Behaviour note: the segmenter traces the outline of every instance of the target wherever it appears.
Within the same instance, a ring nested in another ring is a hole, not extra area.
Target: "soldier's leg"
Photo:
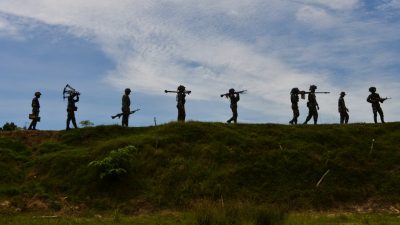
[[[312,111],[309,107],[309,112],[305,122],[302,124],[307,124],[308,122],[311,118],[313,116]]]
[[[295,123],[293,124],[297,124],[298,118],[300,115],[299,109],[297,109],[299,108],[295,109],[293,122]]]
[[[238,115],[237,111],[237,107],[233,107],[232,112],[233,110],[233,118],[232,116],[234,123],[237,123],[237,119]]]
[[[182,121],[185,121],[186,115],[184,105],[182,108]]]
[[[69,111],[68,114],[66,124],[66,130],[69,130],[70,129],[70,125],[71,117]]]
[[[75,115],[72,119],[72,122],[75,129],[77,129],[78,128],[76,122],[76,120]]]
[[[384,119],[384,115],[383,111],[381,107],[379,107],[378,109],[377,107],[378,114],[379,112],[380,118],[382,123],[385,123]]]
[[[318,112],[316,108],[312,111],[314,111],[313,114],[314,123],[316,126],[318,119]]]
[[[375,108],[373,108],[373,110],[374,122],[377,123],[377,109]]]
[[[123,127],[127,126],[126,119],[126,114],[123,114],[122,117],[122,125]]]

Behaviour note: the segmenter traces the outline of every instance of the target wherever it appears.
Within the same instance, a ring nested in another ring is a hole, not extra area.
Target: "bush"
[[[12,122],[10,123],[6,122],[8,123],[4,124],[2,130],[7,131],[13,131],[18,129],[18,127]]]
[[[129,146],[111,151],[108,156],[100,160],[93,161],[88,164],[89,167],[94,167],[97,171],[100,179],[110,178],[111,179],[117,179],[122,176],[128,173],[131,166],[131,161],[132,155],[137,149],[133,146]]]

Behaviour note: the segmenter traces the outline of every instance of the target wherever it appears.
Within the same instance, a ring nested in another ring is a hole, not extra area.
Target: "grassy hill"
[[[68,131],[4,132],[0,134],[0,209],[27,210],[82,210],[89,209],[104,210],[118,208],[127,213],[136,213],[142,210],[167,209],[186,209],[201,200],[215,201],[222,204],[237,203],[273,205],[294,210],[321,209],[334,209],[359,205],[377,206],[397,204],[400,200],[400,123],[372,124],[293,126],[262,124],[245,124],[231,125],[216,123],[189,122],[185,123],[171,123],[156,127],[126,128],[115,126],[103,126]],[[317,181],[329,170],[317,188]]]

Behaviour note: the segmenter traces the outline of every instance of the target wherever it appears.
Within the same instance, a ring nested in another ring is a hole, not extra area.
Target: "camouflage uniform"
[[[310,88],[310,92],[308,95],[308,99],[307,106],[309,109],[309,113],[304,124],[307,124],[309,120],[313,117],[314,123],[315,124],[317,124],[318,117],[318,113],[319,107],[316,98],[315,92],[316,86],[314,85],[313,84]]]
[[[240,99],[240,96],[237,92],[235,95],[234,91],[235,93],[234,89],[231,89],[230,88],[228,97],[229,97],[231,104],[230,102],[230,107],[232,111],[232,116],[227,122],[227,123],[231,123],[233,121],[235,123],[237,123],[238,112],[237,111],[237,103]]]
[[[40,106],[39,99],[41,95],[41,93],[40,92],[36,92],[35,95],[35,97],[33,98],[31,106],[32,106],[32,112],[33,118],[31,123],[28,129],[29,130],[36,130],[36,126],[39,118]]]
[[[67,114],[66,130],[70,130],[70,122],[72,121],[74,128],[78,128],[76,123],[75,112],[76,110],[77,112],[77,108],[75,104],[75,103],[79,101],[79,94],[73,93],[71,93],[68,97],[68,103],[67,110],[68,116]]]
[[[185,87],[181,85],[181,86],[178,87],[178,92],[176,97],[178,113],[178,121],[183,121],[184,123],[186,115],[185,110],[185,104],[186,100],[185,99],[186,95],[185,91]]]
[[[290,121],[288,122],[291,124],[297,124],[297,120],[300,114],[298,105],[299,99],[299,92],[300,92],[298,88],[293,88],[291,92],[291,101],[292,105],[291,105],[293,113],[293,119]]]
[[[129,124],[130,108],[131,103],[129,95],[131,91],[128,87],[126,90],[125,88],[125,93],[122,98],[122,114],[123,112],[122,119],[122,126],[128,127]]]
[[[340,124],[344,124],[343,123],[347,124],[349,119],[348,109],[347,108],[345,104],[344,98],[345,94],[346,93],[342,92],[338,101],[338,111],[340,114]]]
[[[384,118],[384,114],[382,109],[380,105],[381,102],[382,104],[385,100],[380,97],[378,93],[376,93],[376,88],[372,87],[370,89],[371,94],[368,96],[367,101],[368,102],[372,104],[372,108],[374,117],[374,122],[377,123],[377,113],[379,113],[380,117],[382,123],[385,123]]]

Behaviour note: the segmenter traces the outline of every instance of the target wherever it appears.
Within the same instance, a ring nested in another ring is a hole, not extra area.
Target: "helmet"
[[[131,89],[130,88],[126,88],[125,91],[126,95],[127,94],[131,93]]]
[[[376,87],[370,87],[369,90],[369,92],[374,93],[376,92]]]
[[[315,85],[311,85],[309,89],[310,90],[316,90],[317,88],[317,86]]]
[[[229,93],[231,93],[231,94],[235,92],[235,89],[231,88],[230,90],[229,88]]]
[[[300,90],[296,87],[294,89],[293,87],[290,93],[293,94],[299,94]]]
[[[35,94],[33,94],[37,97],[40,97],[41,96],[41,92],[35,92]]]
[[[345,92],[341,92],[340,95],[341,96],[345,96],[347,94]]]
[[[185,90],[185,86],[181,85],[179,86],[178,86],[177,90],[180,92],[184,92]]]

